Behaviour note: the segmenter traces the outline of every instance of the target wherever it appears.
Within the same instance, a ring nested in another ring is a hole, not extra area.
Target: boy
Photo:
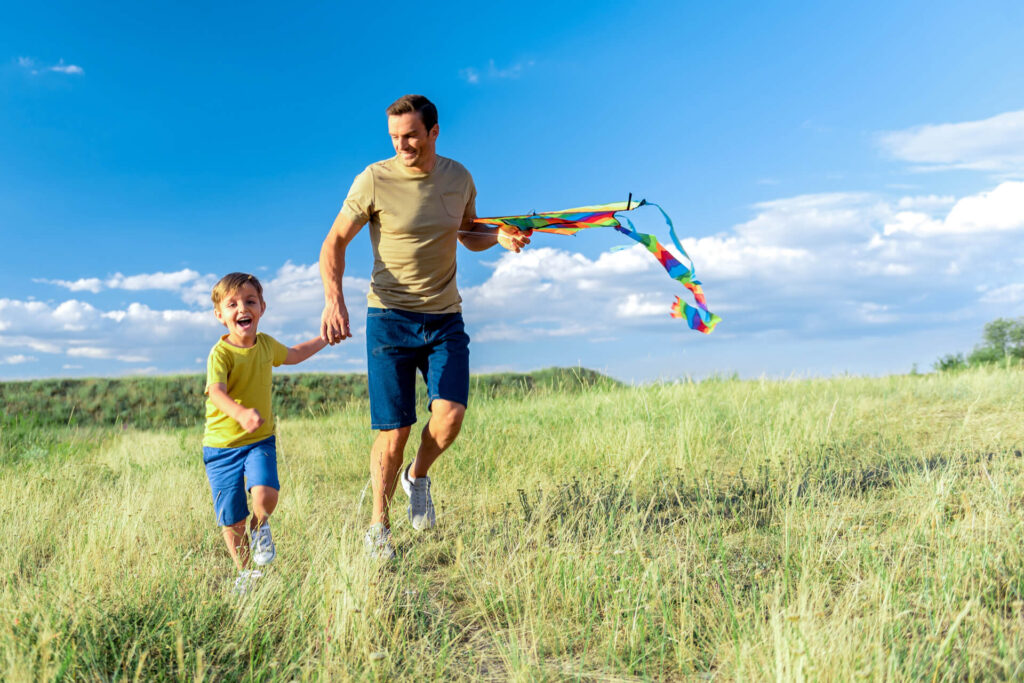
[[[276,555],[269,524],[269,517],[276,507],[280,487],[277,473],[273,415],[271,409],[272,366],[298,364],[327,345],[318,337],[289,348],[257,330],[259,321],[266,309],[260,282],[253,275],[235,272],[224,276],[213,288],[211,297],[216,318],[229,330],[208,354],[206,422],[203,444],[204,463],[210,483],[217,520],[231,556],[240,574],[235,583],[235,590],[244,594],[250,581],[262,575],[258,570],[246,570],[250,552],[246,529],[249,512],[246,502],[246,486],[252,495],[254,513],[248,524],[252,539],[252,560],[259,566],[269,564]]]

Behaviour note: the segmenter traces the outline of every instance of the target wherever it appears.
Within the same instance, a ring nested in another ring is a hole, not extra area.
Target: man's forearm
[[[483,225],[476,223],[467,223],[463,228],[459,235],[460,241],[466,248],[472,251],[482,251],[493,247],[497,242],[497,237],[498,229],[493,227]]]
[[[344,302],[343,289],[343,277],[345,266],[345,246],[332,230],[325,239],[320,252],[319,267],[324,290],[325,301],[331,303]]]

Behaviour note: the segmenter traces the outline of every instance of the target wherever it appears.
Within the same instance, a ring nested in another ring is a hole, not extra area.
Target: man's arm
[[[294,365],[302,362],[321,350],[328,344],[321,337],[317,337],[289,348],[287,355],[283,363],[285,365]]]
[[[345,263],[345,254],[348,245],[365,223],[356,223],[342,211],[338,215],[323,243],[320,254],[319,267],[324,289],[325,304],[322,316],[320,338],[327,344],[332,345],[352,336],[350,331],[349,316],[344,300],[342,285]]]
[[[466,216],[463,221],[458,237],[459,241],[468,249],[472,251],[482,251],[499,244],[506,249],[517,253],[530,242],[529,236],[533,231],[518,233],[509,233],[493,227],[480,224],[475,222],[475,216]]]
[[[253,408],[247,408],[240,404],[230,397],[224,383],[215,383],[207,386],[207,392],[212,402],[219,410],[233,419],[248,433],[253,433],[263,424],[264,420],[258,411]]]

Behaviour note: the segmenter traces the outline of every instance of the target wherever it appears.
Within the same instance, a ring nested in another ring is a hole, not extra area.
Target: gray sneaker
[[[269,523],[269,521],[265,521],[252,535],[252,557],[255,564],[259,566],[263,566],[272,562],[276,556],[276,550],[272,538]]]
[[[390,560],[395,558],[396,554],[391,541],[391,534],[389,529],[382,523],[376,523],[369,528],[364,537],[364,545],[367,553],[371,559],[380,560]]]
[[[401,479],[402,488],[409,497],[410,501],[408,509],[408,515],[414,529],[421,530],[432,528],[436,525],[435,512],[430,492],[431,479],[426,476],[418,477],[414,480],[410,480],[409,475],[410,463],[403,471]]]
[[[257,579],[262,578],[262,572],[258,570],[242,570],[236,579],[233,590],[236,595],[244,595],[252,590]]]

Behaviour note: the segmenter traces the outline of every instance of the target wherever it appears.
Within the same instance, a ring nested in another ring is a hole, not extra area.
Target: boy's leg
[[[276,548],[273,541],[269,523],[270,516],[276,508],[279,497],[280,484],[277,471],[276,438],[272,436],[248,446],[245,468],[246,482],[252,495],[253,513],[250,522],[251,548],[250,553],[255,564],[261,566],[271,563],[276,558]]]
[[[277,468],[276,438],[272,436],[246,447],[245,470],[246,485],[252,495],[253,515],[249,525],[252,530],[258,529],[272,514],[278,504],[280,485]]]
[[[248,538],[246,534],[246,520],[244,520],[232,525],[222,527],[222,534],[229,552],[239,571],[244,570],[249,558],[249,547]]]
[[[217,524],[222,527],[222,534],[230,555],[239,569],[243,569],[248,559],[248,541],[245,534],[246,522],[249,513],[246,501],[244,481],[245,461],[246,457],[245,448],[225,448],[203,447],[204,463],[211,489]]]
[[[279,491],[269,486],[260,485],[251,487],[253,513],[250,519],[250,529],[255,530],[268,519],[276,508],[279,497]]]

